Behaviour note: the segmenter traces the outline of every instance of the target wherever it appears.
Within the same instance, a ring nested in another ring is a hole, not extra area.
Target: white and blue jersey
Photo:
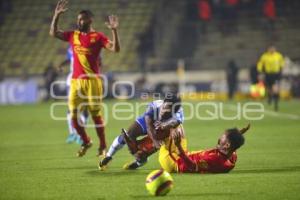
[[[154,122],[159,121],[159,115],[160,109],[163,103],[163,100],[157,100],[150,103],[149,104],[145,113],[136,119],[136,121],[141,127],[144,135],[148,134],[147,133],[147,128],[145,118],[145,116],[149,116]],[[172,118],[176,119],[179,123],[183,123],[184,119],[183,109],[181,106],[180,108],[176,113],[172,113]]]

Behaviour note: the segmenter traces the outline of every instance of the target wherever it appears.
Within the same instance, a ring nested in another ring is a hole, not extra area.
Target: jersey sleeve
[[[103,33],[99,33],[99,39],[101,47],[105,47],[109,42],[109,38],[105,35]]]
[[[73,33],[73,31],[65,31],[67,32],[63,32],[63,39],[66,41],[70,41],[71,37]]]
[[[173,117],[180,123],[183,123],[184,119],[183,108],[180,108],[175,114]]]
[[[153,118],[155,109],[155,105],[152,101],[151,103],[149,103],[145,113],[144,115],[146,116],[150,116],[148,117]]]

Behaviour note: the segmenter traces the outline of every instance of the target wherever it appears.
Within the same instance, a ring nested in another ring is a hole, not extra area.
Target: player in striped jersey
[[[69,108],[71,115],[73,125],[83,141],[81,147],[77,153],[78,157],[84,156],[87,150],[92,146],[92,142],[90,138],[87,134],[83,125],[78,115],[84,108],[88,109],[94,122],[97,135],[99,139],[98,155],[104,155],[106,150],[106,143],[104,125],[104,121],[101,115],[102,99],[102,81],[100,78],[100,69],[101,63],[99,57],[101,50],[104,49],[114,52],[120,52],[120,46],[117,28],[119,24],[118,18],[112,15],[108,17],[108,22],[106,22],[106,26],[111,30],[113,39],[111,41],[104,33],[95,31],[92,26],[93,18],[92,12],[88,10],[82,10],[78,13],[77,20],[77,30],[63,31],[58,28],[58,21],[61,14],[67,11],[67,0],[60,0],[56,6],[49,33],[53,37],[69,43],[72,48],[74,61],[72,78],[71,82],[69,98]]]

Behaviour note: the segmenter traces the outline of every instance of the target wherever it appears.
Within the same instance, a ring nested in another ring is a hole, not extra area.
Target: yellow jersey
[[[278,73],[279,73],[284,65],[284,59],[281,53],[280,53],[276,51],[272,53],[270,52],[265,52],[261,57],[257,65],[257,68],[258,72],[264,72],[269,74]]]

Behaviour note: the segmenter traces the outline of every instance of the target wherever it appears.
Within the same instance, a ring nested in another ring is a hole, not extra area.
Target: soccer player
[[[61,62],[58,66],[58,70],[61,71],[62,71],[63,66],[69,64],[70,67],[66,82],[67,90],[67,94],[69,97],[69,93],[70,87],[73,71],[73,63],[74,63],[72,47],[70,45],[67,50],[67,55],[65,60]],[[79,144],[82,144],[82,139],[81,141],[80,135],[78,135],[75,129],[72,124],[72,121],[70,112],[68,109],[67,114],[67,122],[68,126],[69,134],[67,138],[66,143],[70,143],[69,144],[75,141]],[[86,124],[88,120],[88,112],[86,108],[80,115],[81,121],[82,119],[83,124]]]
[[[181,99],[173,94],[168,94],[164,100],[157,100],[150,103],[145,113],[141,116],[137,118],[133,124],[129,127],[128,132],[120,135],[115,138],[104,158],[99,162],[99,168],[104,170],[107,165],[112,159],[113,155],[119,150],[127,143],[131,154],[135,155],[136,160],[124,166],[125,169],[136,169],[144,165],[147,161],[148,157],[159,149],[165,138],[169,136],[169,130],[178,126],[183,123],[183,110],[181,106]],[[150,146],[149,144],[147,152],[143,152],[139,151],[137,140],[138,136],[145,136],[149,136]]]
[[[281,53],[280,53],[276,50],[275,46],[270,46],[267,51],[262,55],[257,64],[257,68],[258,72],[263,74],[265,75],[265,79],[264,79],[267,91],[268,99],[268,103],[271,104],[273,100],[274,102],[274,110],[276,111],[278,110],[279,94],[279,90],[281,74],[282,69],[284,66],[284,59]]]
[[[218,140],[217,146],[213,149],[198,151],[187,152],[181,145],[181,138],[180,134],[177,134],[177,129],[173,135],[173,139],[170,143],[170,145],[174,142],[177,148],[177,151],[171,150],[165,145],[160,148],[159,156],[159,160],[161,167],[165,170],[169,172],[186,173],[226,173],[233,169],[237,160],[237,156],[236,151],[243,145],[245,140],[243,135],[250,127],[250,123],[248,126],[240,130],[236,128],[228,129],[224,132]]]
[[[100,62],[99,61],[99,55],[102,48],[104,48],[112,52],[120,52],[120,46],[117,29],[119,23],[117,16],[109,16],[108,21],[106,24],[108,28],[112,30],[113,41],[111,40],[101,32],[97,32],[92,28],[93,14],[88,10],[84,10],[80,11],[77,17],[77,23],[78,29],[71,31],[63,31],[58,28],[58,22],[60,15],[67,10],[67,0],[60,0],[56,6],[49,33],[51,36],[67,42],[71,45],[74,54],[73,57],[74,59],[73,72],[70,89],[69,100],[69,108],[71,115],[73,125],[83,141],[80,149],[77,153],[78,157],[84,156],[86,152],[92,145],[92,141],[88,136],[81,121],[78,116],[81,110],[87,107],[95,124],[96,130],[99,140],[98,155],[105,155],[106,145],[104,129],[104,123],[100,113],[101,109],[102,85],[99,69]]]

